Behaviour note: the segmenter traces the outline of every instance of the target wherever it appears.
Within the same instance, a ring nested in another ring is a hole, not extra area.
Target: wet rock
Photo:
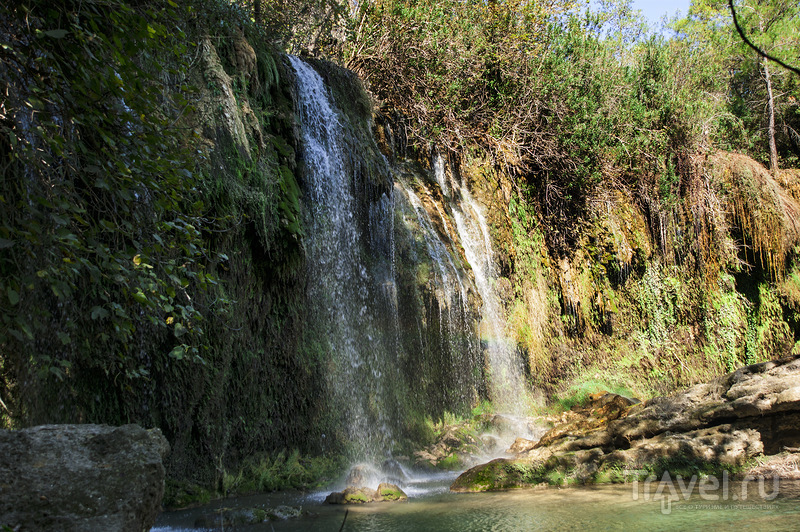
[[[294,507],[282,505],[272,509],[267,509],[267,516],[272,520],[286,520],[299,517],[302,515],[302,507]]]
[[[407,495],[396,485],[388,483],[382,483],[378,486],[377,493],[379,500],[387,502],[396,501],[404,501],[408,499]]]
[[[531,474],[535,466],[531,459],[515,460],[499,458],[473,468],[460,475],[453,484],[450,489],[455,492],[466,492],[495,491],[512,489],[534,484]]]
[[[377,500],[377,492],[367,487],[347,487],[346,489],[340,492],[333,492],[327,496],[325,502],[329,504],[358,504],[370,502]]]
[[[511,446],[506,452],[510,454],[518,454],[526,452],[532,449],[536,446],[537,442],[532,440],[525,439],[520,437],[521,438],[516,438],[515,442]]]
[[[377,491],[367,487],[358,487],[360,488],[349,487],[340,492],[334,492],[328,495],[325,502],[329,504],[359,504],[371,502],[386,502],[407,500],[407,496],[397,485],[386,483],[379,484]]]
[[[422,450],[414,453],[415,459],[415,466],[423,468],[432,468],[436,466],[441,459],[430,452],[426,450]]]
[[[497,433],[501,435],[519,433],[520,426],[520,422],[512,417],[501,415],[492,415],[489,421],[489,427]]]
[[[486,451],[491,453],[498,449],[500,441],[499,436],[492,434],[483,434],[480,439],[482,447]]]
[[[400,485],[404,485],[409,481],[408,476],[399,461],[394,459],[387,459],[381,464],[382,481]]]
[[[161,501],[164,491],[164,470],[161,459],[169,452],[169,444],[158,429],[146,430],[136,425],[112,426],[88,425],[46,425],[15,431],[0,430],[0,528],[7,525],[11,530],[62,531],[126,531],[139,532],[152,527],[161,508]]]
[[[367,485],[376,475],[376,471],[371,466],[364,464],[359,464],[352,467],[346,479],[346,485],[349,487],[357,487]]]
[[[598,482],[621,480],[621,470],[666,470],[693,467],[727,468],[743,466],[750,458],[763,454],[771,455],[800,446],[800,356],[791,356],[784,359],[748,366],[707,383],[697,385],[672,396],[655,398],[643,404],[614,394],[593,396],[588,404],[566,413],[530,450],[517,452],[517,459],[500,459],[473,468],[461,475],[450,488],[454,491],[482,491],[534,486],[541,483]]]

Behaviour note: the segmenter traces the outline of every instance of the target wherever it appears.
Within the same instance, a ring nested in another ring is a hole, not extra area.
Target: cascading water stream
[[[466,258],[473,270],[476,287],[483,300],[482,311],[481,335],[486,344],[486,349],[489,361],[489,370],[488,381],[491,398],[497,410],[508,414],[525,415],[529,409],[530,400],[527,390],[522,362],[517,355],[514,343],[506,334],[507,325],[502,310],[501,303],[492,285],[497,276],[490,236],[487,224],[480,207],[475,201],[465,186],[460,186],[458,206],[454,210],[454,216],[458,233],[465,252]]]
[[[472,368],[458,368],[457,364],[469,361],[476,363],[479,348],[469,307],[468,291],[462,271],[458,268],[453,260],[452,254],[436,229],[430,215],[423,202],[414,190],[399,179],[400,193],[405,195],[425,244],[427,255],[435,269],[431,278],[431,286],[436,292],[436,300],[438,304],[439,342],[436,352],[438,357],[450,363],[449,380],[439,383],[439,387],[446,388],[450,398],[461,404],[469,404],[474,398],[474,391],[467,383],[465,374],[470,372]],[[441,217],[442,226],[447,232],[447,222]],[[438,206],[434,203],[438,215],[442,216]]]
[[[340,409],[355,459],[369,459],[391,448],[390,391],[386,388],[393,378],[398,335],[396,330],[397,314],[396,291],[394,287],[392,256],[392,196],[384,194],[370,205],[367,213],[360,212],[354,177],[347,164],[349,159],[344,140],[348,133],[342,123],[342,118],[318,73],[298,57],[289,56],[297,77],[299,120],[302,132],[300,151],[305,170],[307,200],[306,243],[309,282],[307,297],[320,338],[331,359],[328,383],[333,408]],[[368,249],[378,250],[381,255],[368,266],[365,256]],[[361,222],[365,217],[368,230],[364,231]]]
[[[391,171],[373,142],[369,125],[340,111],[319,73],[299,58],[289,57],[297,79],[297,119],[300,129],[298,152],[304,192],[304,220],[308,281],[306,292],[309,316],[308,344],[326,365],[327,404],[336,414],[337,441],[349,441],[351,458],[357,461],[378,463],[389,455],[406,413],[401,410],[412,393],[424,393],[424,403],[441,412],[474,404],[481,372],[480,349],[470,299],[472,284],[456,255],[460,238],[475,275],[476,286],[483,299],[483,326],[487,347],[492,398],[506,413],[522,413],[525,393],[521,368],[514,365],[514,348],[504,335],[504,322],[489,280],[495,276],[488,231],[479,209],[464,189],[459,197],[457,187],[447,188],[444,160],[438,155],[434,168],[439,186],[445,186],[452,199],[462,198],[453,223],[447,205],[440,205],[422,184],[425,199],[398,177],[396,186],[392,186]],[[418,241],[421,255],[407,255],[409,263],[395,266],[395,230],[414,249]],[[393,225],[396,208],[407,222],[397,230]],[[403,268],[403,292],[398,294],[397,267]],[[366,161],[367,153],[378,153],[377,160]],[[401,314],[399,299],[405,302]]]
[[[459,290],[461,311],[466,301],[466,292],[461,276],[444,244],[437,235],[429,216],[417,194],[409,188],[404,188],[406,193],[417,217],[417,221],[423,231],[427,249],[430,256],[436,264],[441,278],[441,287],[445,293],[438,300],[447,304],[448,308],[453,306],[452,302],[458,300],[453,291],[457,285]]]

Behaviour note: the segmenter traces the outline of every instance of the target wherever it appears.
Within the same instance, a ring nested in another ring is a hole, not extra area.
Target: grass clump
[[[165,490],[163,498],[163,504],[165,508],[169,508],[176,509],[197,506],[207,504],[213,497],[212,491],[193,483],[168,478],[165,482]]]
[[[563,411],[568,410],[577,405],[582,406],[588,403],[591,395],[603,392],[616,394],[627,397],[632,397],[633,393],[628,389],[621,385],[611,384],[603,380],[588,379],[576,382],[571,385],[563,395],[554,397],[553,403],[557,409]]]
[[[746,464],[728,464],[717,461],[708,461],[682,455],[670,457],[662,457],[651,463],[643,465],[643,469],[649,474],[661,478],[665,472],[674,477],[690,478],[695,475],[701,478],[716,476],[721,476],[725,471],[730,475],[735,475],[742,472],[746,468]]]
[[[437,464],[437,468],[448,470],[459,470],[464,468],[463,462],[457,454],[453,453],[443,459]]]
[[[295,450],[289,453],[281,450],[276,456],[264,456],[246,461],[236,474],[223,473],[221,489],[224,495],[258,492],[268,492],[289,489],[309,489],[322,487],[341,474],[345,466],[343,458],[313,457],[304,457],[300,455],[299,451]]]

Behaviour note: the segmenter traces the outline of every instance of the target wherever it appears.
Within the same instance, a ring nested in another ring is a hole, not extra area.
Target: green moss
[[[329,483],[344,471],[344,459],[340,457],[316,457],[312,456],[304,457],[296,450],[289,453],[282,451],[273,456],[263,456],[259,458],[251,458],[245,462],[235,475],[227,474],[223,475],[223,494],[228,495],[258,492],[268,492],[289,489],[310,489],[319,488]]]
[[[403,500],[407,499],[407,495],[398,489],[394,489],[384,486],[382,486],[379,492],[380,498],[384,501],[396,501]]]
[[[348,493],[344,496],[344,500],[348,503],[365,503],[371,501],[364,493],[359,491],[359,492]]]
[[[566,477],[563,471],[554,470],[549,472],[544,476],[548,484],[558,486],[565,484]]]
[[[615,462],[602,464],[597,472],[593,475],[592,482],[598,484],[631,482],[629,481],[640,480],[646,478],[649,472],[643,469],[632,469],[623,464]]]
[[[165,482],[165,490],[163,500],[164,507],[170,509],[176,509],[203,505],[208,503],[212,498],[212,492],[205,488],[194,483],[167,478]]]
[[[269,516],[266,510],[258,508],[254,508],[252,511],[253,523],[261,523],[269,520]]]
[[[456,480],[451,489],[458,491],[474,492],[508,490],[533,486],[546,482],[550,483],[547,475],[555,470],[553,464],[536,465],[519,460],[498,459],[472,469],[463,474]],[[553,480],[563,480],[564,473],[554,473],[562,476]]]
[[[453,453],[439,461],[437,465],[437,468],[448,470],[455,470],[462,469],[464,465],[462,460],[457,454]]]
[[[574,406],[579,405],[585,405],[589,400],[591,394],[595,394],[601,392],[613,393],[627,397],[633,397],[633,393],[629,389],[622,385],[617,383],[612,383],[594,378],[590,375],[582,375],[577,382],[573,382],[564,394],[554,397],[554,403],[562,410],[568,410]]]
[[[727,464],[712,460],[708,461],[682,455],[670,457],[661,457],[654,462],[644,465],[642,469],[659,478],[666,472],[675,477],[680,476],[685,478],[689,478],[695,475],[700,477],[711,476],[721,476],[723,472],[733,475],[741,472],[746,468],[746,464]]]

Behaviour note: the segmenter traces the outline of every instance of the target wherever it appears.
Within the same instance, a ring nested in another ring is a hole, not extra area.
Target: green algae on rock
[[[398,486],[388,483],[381,483],[376,490],[366,487],[348,487],[344,490],[340,492],[333,492],[326,497],[325,502],[329,504],[360,504],[372,502],[383,502],[404,501],[408,499],[407,495]]]

